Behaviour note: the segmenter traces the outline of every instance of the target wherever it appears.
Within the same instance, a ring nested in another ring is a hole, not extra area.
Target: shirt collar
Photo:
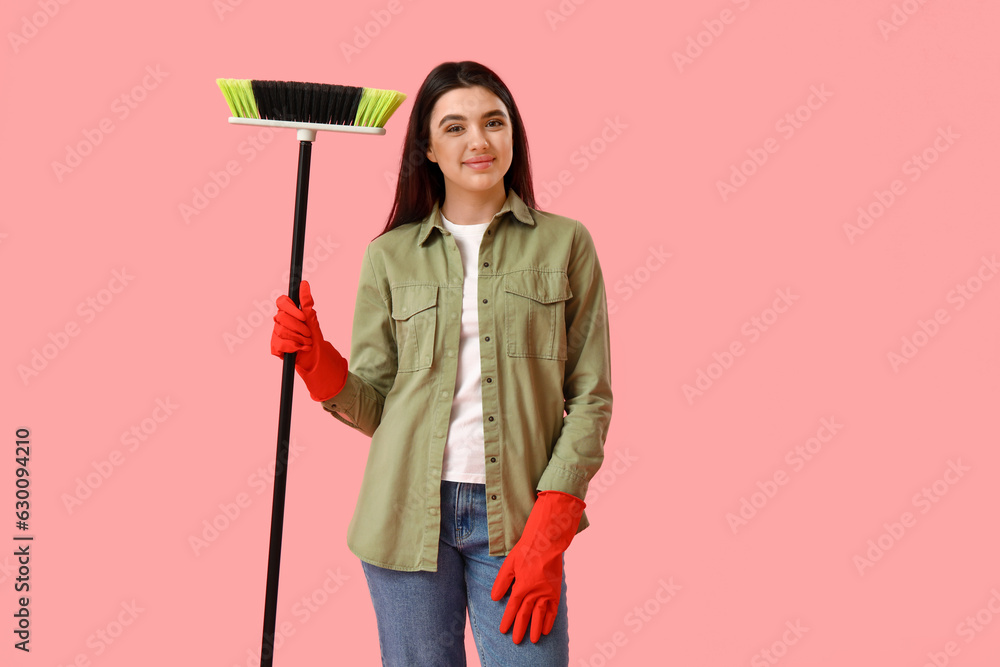
[[[513,188],[509,188],[506,200],[500,210],[494,215],[494,219],[510,211],[514,218],[528,225],[534,226],[535,222],[531,214],[531,210],[517,194]],[[435,202],[430,214],[420,223],[421,227],[418,239],[418,245],[422,246],[430,235],[433,229],[437,228],[442,232],[446,231],[441,218],[439,202]]]

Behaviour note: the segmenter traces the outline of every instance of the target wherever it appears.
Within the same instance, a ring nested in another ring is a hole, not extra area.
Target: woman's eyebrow
[[[443,117],[439,123],[439,127],[452,120],[466,121],[467,119],[465,116],[457,114],[450,114]],[[506,114],[501,109],[493,109],[482,114],[481,118],[498,117],[507,118]]]

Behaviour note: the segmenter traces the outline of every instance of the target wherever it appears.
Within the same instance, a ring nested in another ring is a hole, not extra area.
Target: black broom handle
[[[273,496],[261,657],[261,667],[272,667],[273,659],[278,593],[278,585],[281,551],[292,402],[292,397],[295,375],[295,361],[296,353],[284,353],[283,362],[277,442],[277,450]],[[302,271],[312,141],[300,140],[293,235],[288,295],[299,307],[299,288]]]

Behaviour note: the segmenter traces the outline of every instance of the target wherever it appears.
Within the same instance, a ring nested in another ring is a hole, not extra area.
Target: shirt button
[[[491,457],[490,461],[492,462],[496,462],[496,458],[495,457]]]
[[[447,390],[442,390],[441,395],[443,397],[447,397],[448,393],[447,394]]]
[[[487,378],[486,381],[488,383],[492,383],[492,378]]]
[[[491,415],[488,419],[488,421],[492,422],[494,421],[494,417],[492,416]]]
[[[490,337],[488,336],[486,336],[485,339],[486,342],[489,342],[490,341]]]
[[[483,299],[483,303],[485,304],[488,303],[488,299]]]
[[[484,267],[489,267],[489,262],[484,262]]]
[[[496,500],[497,498],[497,496],[496,495],[492,495],[491,498],[492,500]]]

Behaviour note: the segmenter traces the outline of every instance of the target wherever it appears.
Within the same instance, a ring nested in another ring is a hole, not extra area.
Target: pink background
[[[985,0],[811,3],[784,1],[454,3],[435,0],[345,3],[233,1],[158,3],[14,0],[5,3],[2,123],[4,215],[0,225],[0,280],[4,287],[0,595],[3,665],[251,665],[260,640],[271,494],[266,468],[274,459],[280,364],[267,350],[274,295],[286,289],[297,149],[294,133],[232,126],[216,77],[321,81],[401,90],[411,95],[378,138],[321,133],[314,147],[306,257],[324,333],[347,351],[363,247],[385,223],[411,101],[425,75],[441,61],[473,59],[492,67],[513,91],[527,127],[541,208],[582,220],[596,241],[610,297],[615,405],[605,464],[587,497],[592,524],[567,553],[572,665],[987,665],[1000,660],[1000,541],[997,537],[1000,341],[997,206],[999,7]],[[281,584],[279,627],[290,628],[275,665],[379,664],[376,626],[362,570],[344,543],[369,441],[326,415],[297,383]],[[14,650],[14,432],[31,429],[31,653]],[[211,523],[226,524],[220,504],[240,514],[197,551],[189,541]],[[861,206],[877,213],[882,214],[849,235]],[[66,506],[90,474],[90,496]],[[329,571],[342,577],[335,593],[323,592]],[[87,154],[57,174],[70,149]],[[46,366],[22,378],[37,351]],[[306,616],[302,598],[321,600]],[[363,45],[347,58],[342,44]]]

